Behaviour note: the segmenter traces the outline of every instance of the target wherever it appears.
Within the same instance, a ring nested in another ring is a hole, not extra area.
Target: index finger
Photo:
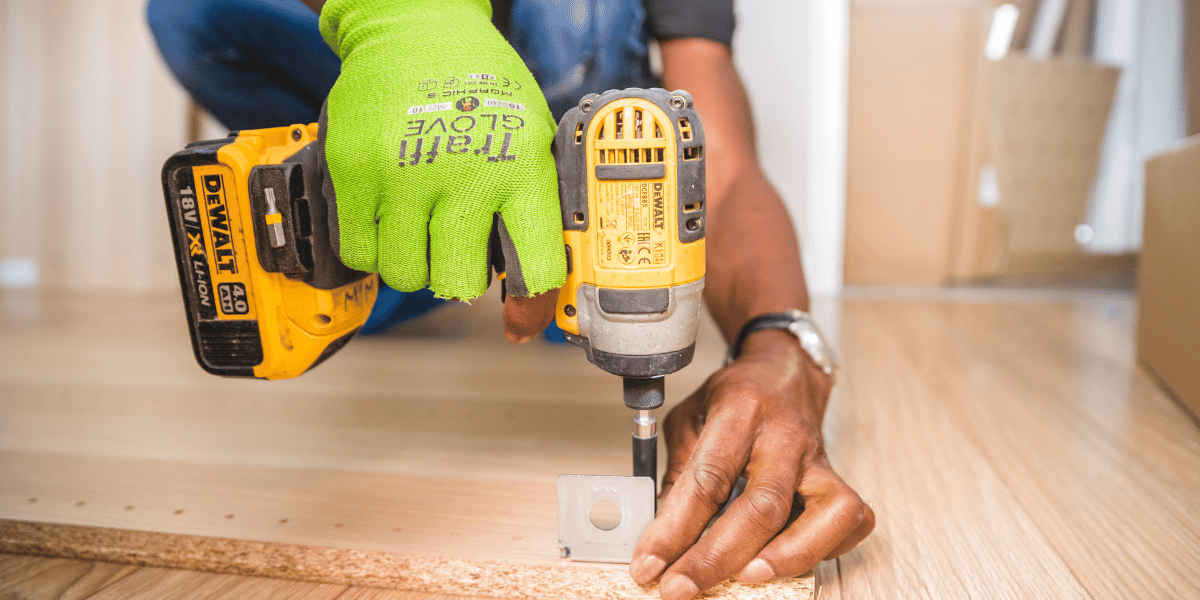
[[[644,584],[656,579],[668,565],[674,562],[698,539],[709,521],[725,503],[748,460],[756,431],[754,411],[721,410],[710,415],[692,450],[691,458],[670,490],[663,498],[657,516],[641,537],[631,560],[631,575],[637,583]]]
[[[714,586],[742,570],[785,526],[790,516],[800,469],[801,448],[788,433],[778,431],[761,435],[746,470],[747,480],[745,491],[732,502],[724,514],[716,520],[709,532],[687,550],[663,575],[659,588],[665,600],[682,600]]]

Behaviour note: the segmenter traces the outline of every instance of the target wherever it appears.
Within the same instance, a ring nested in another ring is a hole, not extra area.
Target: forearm
[[[747,320],[761,314],[797,308],[807,311],[808,301],[796,235],[782,200],[764,177],[758,165],[754,145],[753,124],[745,94],[727,49],[714,41],[685,39],[663,42],[663,84],[668,89],[686,89],[692,95],[704,125],[707,176],[707,266],[705,299],[726,339],[731,343]]]
[[[319,15],[322,8],[325,3],[325,0],[301,0],[304,4],[310,8]]]

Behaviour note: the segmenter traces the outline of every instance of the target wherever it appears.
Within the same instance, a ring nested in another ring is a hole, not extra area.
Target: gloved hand
[[[515,296],[532,296],[561,286],[565,276],[565,261],[555,167],[550,146],[556,128],[539,87],[521,59],[490,22],[491,8],[488,0],[328,0],[320,14],[320,34],[342,59],[341,73],[327,99],[322,134],[337,205],[341,260],[349,267],[379,273],[387,284],[400,291],[414,291],[429,285],[437,297],[470,300],[487,290],[489,235],[495,219],[507,268],[507,292]]]

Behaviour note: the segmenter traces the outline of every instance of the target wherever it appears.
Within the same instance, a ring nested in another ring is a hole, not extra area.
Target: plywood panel
[[[648,596],[654,594],[631,583],[624,565],[583,565],[558,558],[555,479],[560,473],[628,474],[631,413],[620,403],[620,379],[594,368],[574,346],[510,345],[500,332],[496,297],[451,307],[396,334],[358,340],[314,372],[296,380],[273,382],[220,379],[205,374],[194,364],[178,302],[172,294],[159,297],[25,297],[25,312],[4,317],[0,350],[0,508],[1,518],[89,526],[266,543],[279,558],[269,565],[309,565],[296,571],[258,570],[265,562],[245,559],[245,545],[226,553],[186,550],[194,544],[175,537],[120,542],[78,529],[69,539],[108,540],[84,545],[33,543],[34,534],[9,523],[6,549],[164,566],[293,577],[477,596],[509,584],[513,598]],[[700,336],[702,351],[693,366],[668,380],[668,396],[677,402],[720,363],[723,345],[711,325]],[[808,578],[753,587],[731,585],[716,597],[810,597],[812,580]],[[309,547],[358,552],[342,561],[304,563]],[[387,554],[386,580],[363,580],[365,557]],[[134,555],[121,551],[155,545],[158,550]],[[87,554],[89,548],[111,549],[115,554]]]

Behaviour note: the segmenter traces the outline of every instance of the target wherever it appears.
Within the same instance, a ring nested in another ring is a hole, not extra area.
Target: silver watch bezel
[[[828,342],[808,313],[798,310],[788,311],[793,319],[786,329],[797,338],[802,348],[819,368],[831,379],[831,383],[836,382],[836,375],[839,365],[836,355]]]

